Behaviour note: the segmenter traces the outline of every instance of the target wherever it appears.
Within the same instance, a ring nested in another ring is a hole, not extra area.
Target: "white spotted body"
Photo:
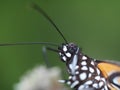
[[[107,83],[105,79],[102,75],[100,69],[99,71],[99,67],[98,69],[95,62],[92,58],[90,58],[87,56],[81,53],[80,49],[75,44],[72,43],[68,44],[63,44],[61,48],[60,46],[58,49],[60,51],[59,54],[61,58],[62,61],[66,62],[66,66],[67,66],[69,72],[68,72],[70,76],[69,76],[68,80],[63,80],[59,82],[65,83],[69,85],[70,85],[70,87],[75,89],[76,90],[81,90],[89,88],[92,88],[96,90],[109,90],[108,85],[107,87]]]

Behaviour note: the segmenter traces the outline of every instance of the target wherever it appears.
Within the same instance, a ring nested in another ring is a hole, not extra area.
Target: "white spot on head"
[[[67,50],[67,48],[64,44],[63,49],[63,51],[66,52]]]
[[[83,55],[82,60],[86,60],[87,58],[88,57],[84,56]]]
[[[98,88],[98,84],[97,83],[93,83],[95,84],[91,85],[97,89]]]
[[[82,61],[81,64],[82,65],[87,65],[86,61]]]
[[[87,74],[84,72],[80,74],[79,77],[81,80],[85,80],[87,78]]]
[[[87,66],[84,66],[80,69],[83,70],[88,70]]]
[[[67,59],[64,55],[62,58],[65,62]]]
[[[85,88],[85,85],[80,85],[78,89],[79,90],[81,90]]]
[[[80,83],[79,82],[79,81],[76,80],[76,81],[72,83],[71,88],[73,88]]]
[[[94,82],[90,80],[86,82],[84,83],[88,85],[89,85],[93,83]]]
[[[91,67],[89,67],[89,71],[92,73],[94,73],[94,69]]]
[[[99,81],[100,80],[100,76],[96,76],[95,79]]]
[[[71,55],[69,52],[67,53],[66,54],[67,57],[71,57]]]
[[[102,81],[99,82],[99,87],[101,88],[104,84],[104,82]]]

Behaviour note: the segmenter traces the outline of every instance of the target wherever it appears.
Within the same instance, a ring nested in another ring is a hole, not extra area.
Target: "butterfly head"
[[[71,60],[72,57],[73,59],[73,57],[76,53],[77,51],[78,53],[78,49],[79,49],[77,45],[73,43],[69,43],[65,44],[64,43],[59,47],[58,48],[60,57],[63,62],[67,62]]]

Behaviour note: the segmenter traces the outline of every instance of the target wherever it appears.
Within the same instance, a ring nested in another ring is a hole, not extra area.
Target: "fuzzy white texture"
[[[23,76],[22,77],[20,80],[20,82],[14,85],[14,90],[68,90],[66,87],[59,83],[58,84],[58,80],[59,80],[61,76],[60,77],[61,71],[58,67],[49,68],[49,69],[45,66],[38,66],[33,69],[34,70],[29,71]]]

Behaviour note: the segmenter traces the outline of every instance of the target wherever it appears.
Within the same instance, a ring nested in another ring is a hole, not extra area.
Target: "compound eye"
[[[77,48],[75,47],[70,47],[69,50],[70,53],[74,54],[77,50]]]

